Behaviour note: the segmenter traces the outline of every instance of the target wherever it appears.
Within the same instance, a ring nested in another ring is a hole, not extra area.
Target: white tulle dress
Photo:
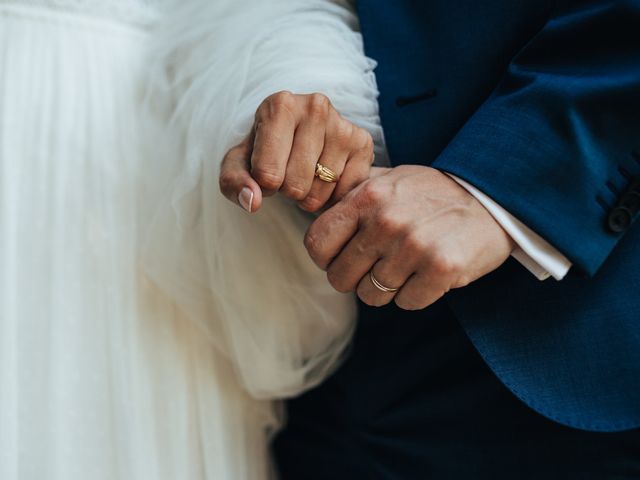
[[[309,217],[282,199],[270,199],[261,213],[251,216],[224,200],[217,190],[217,170],[224,152],[247,133],[254,110],[264,97],[279,90],[326,92],[345,115],[370,130],[381,145],[372,62],[364,57],[354,15],[345,4],[323,0],[0,0],[0,478],[4,480],[127,480],[186,479],[260,480],[273,477],[267,441],[280,424],[278,401],[317,384],[335,367],[350,339],[354,323],[354,300],[334,292],[308,259],[301,242]]]

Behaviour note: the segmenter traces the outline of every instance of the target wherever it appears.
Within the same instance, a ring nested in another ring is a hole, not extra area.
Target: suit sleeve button
[[[623,206],[619,206],[614,209],[609,215],[607,225],[608,223],[609,230],[615,233],[620,233],[626,230],[630,225],[633,219],[633,215],[631,211],[627,208]]]

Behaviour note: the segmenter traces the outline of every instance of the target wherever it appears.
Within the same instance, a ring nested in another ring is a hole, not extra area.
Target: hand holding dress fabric
[[[318,211],[330,200],[338,200],[368,178],[370,167],[373,162],[373,140],[368,132],[343,118],[334,107],[328,97],[319,93],[298,96],[284,90],[274,94],[265,99],[257,110],[251,134],[228,152],[222,164],[219,181],[222,193],[230,200],[237,203],[250,213],[257,211],[262,205],[262,198],[277,192],[298,202],[302,209],[312,212]],[[324,180],[316,174],[316,165],[320,165],[336,175],[336,180]]]
[[[218,186],[222,161],[233,146],[241,143],[252,129],[257,108],[275,92],[288,91],[309,94],[322,91],[345,119],[369,132],[375,141],[376,155],[382,162],[385,151],[378,113],[377,90],[373,69],[376,63],[364,55],[356,17],[351,9],[327,0],[247,0],[199,0],[195,2],[177,2],[166,22],[165,37],[158,54],[163,62],[155,68],[168,74],[166,80],[157,84],[161,95],[168,89],[178,95],[172,122],[188,126],[184,140],[185,152],[180,161],[145,247],[146,268],[155,282],[172,295],[180,309],[202,328],[203,334],[230,359],[244,388],[254,397],[269,400],[297,395],[319,383],[338,366],[349,343],[356,323],[356,306],[352,296],[337,293],[309,258],[302,239],[312,217],[280,194],[261,205],[258,214],[249,215],[223,197]],[[241,188],[231,198],[235,203]]]
[[[354,190],[336,205],[322,214],[310,227],[305,238],[305,245],[316,264],[327,271],[328,278],[333,287],[340,292],[356,291],[361,300],[370,306],[382,306],[394,300],[399,307],[409,310],[423,309],[435,302],[451,289],[462,287],[494,270],[508,258],[514,247],[514,242],[480,203],[447,175],[429,167],[407,165],[390,169],[376,170],[377,174]]]

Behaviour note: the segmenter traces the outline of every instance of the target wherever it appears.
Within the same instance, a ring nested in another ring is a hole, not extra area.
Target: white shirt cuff
[[[513,216],[489,197],[465,181],[451,174],[447,174],[464,188],[480,202],[517,244],[517,248],[512,252],[512,256],[540,280],[545,280],[551,276],[557,280],[561,280],[565,277],[572,265],[571,261],[541,237]]]

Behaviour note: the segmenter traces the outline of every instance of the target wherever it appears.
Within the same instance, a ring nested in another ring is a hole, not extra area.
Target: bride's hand
[[[373,142],[369,133],[341,117],[327,97],[321,94],[297,95],[287,92],[279,92],[267,98],[257,110],[252,133],[240,144],[230,150],[223,161],[219,178],[221,191],[227,198],[250,212],[255,212],[261,207],[263,196],[268,196],[278,192],[298,202],[302,209],[312,212],[320,210],[325,204],[337,201],[369,177],[373,157]],[[326,183],[315,176],[316,166],[319,163],[335,172],[339,179],[336,183]]]

